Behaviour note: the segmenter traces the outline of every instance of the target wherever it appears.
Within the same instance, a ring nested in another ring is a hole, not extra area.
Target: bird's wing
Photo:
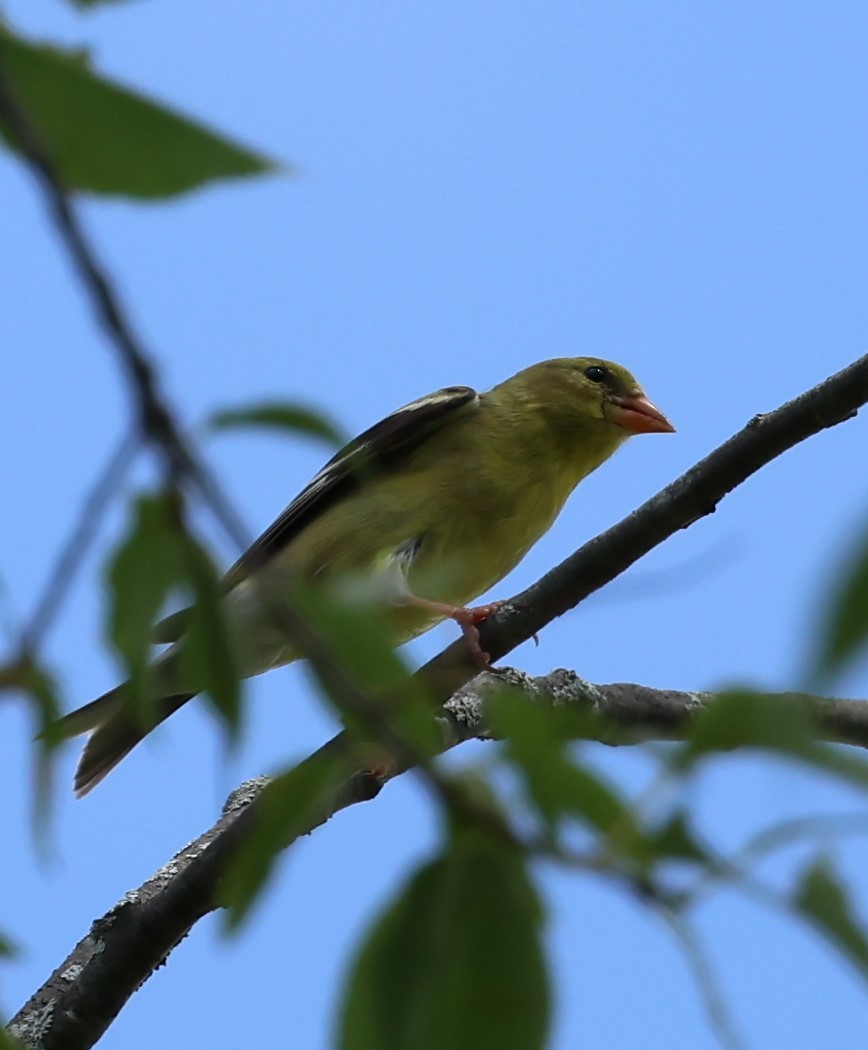
[[[223,585],[230,589],[284,548],[303,529],[327,509],[359,487],[370,474],[393,469],[459,413],[473,410],[479,405],[479,394],[469,386],[450,386],[409,403],[368,429],[338,452],[294,499],[277,519],[252,545],[226,574]]]

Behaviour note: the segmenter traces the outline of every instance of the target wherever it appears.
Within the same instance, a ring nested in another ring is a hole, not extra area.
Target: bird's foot
[[[489,654],[482,649],[480,643],[478,625],[487,619],[508,603],[504,600],[499,600],[483,605],[472,607],[455,606],[413,596],[410,600],[413,604],[436,611],[446,617],[453,619],[459,626],[470,650],[473,660],[482,668],[493,671]]]
[[[475,662],[485,669],[491,669],[490,656],[480,646],[478,625],[486,620],[507,603],[503,599],[486,604],[470,608],[454,607],[449,614],[460,627]]]
[[[478,665],[488,671],[494,670],[491,666],[491,658],[480,644],[480,636],[479,625],[504,606],[507,602],[490,602],[486,605],[477,605],[469,609],[459,605],[450,605],[440,602],[430,602],[425,598],[415,598],[415,603],[429,609],[435,609],[456,622],[465,638],[471,655]]]

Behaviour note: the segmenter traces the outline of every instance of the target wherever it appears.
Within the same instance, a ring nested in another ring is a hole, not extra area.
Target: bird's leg
[[[487,619],[507,603],[501,600],[470,608],[451,605],[419,597],[411,594],[404,599],[410,604],[433,611],[455,621],[459,626],[466,640],[473,658],[482,668],[489,668],[491,657],[480,647],[478,625]]]

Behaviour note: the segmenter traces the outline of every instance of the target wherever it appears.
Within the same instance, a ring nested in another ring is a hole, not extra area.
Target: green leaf
[[[414,751],[430,757],[442,749],[442,734],[434,718],[435,710],[417,682],[411,678],[406,664],[389,641],[387,621],[390,612],[374,605],[350,602],[324,590],[313,591],[308,589],[294,594],[294,605],[310,626],[317,642],[317,651],[308,653],[306,669],[313,677],[321,693],[334,707],[351,733],[357,738],[389,745],[377,728],[387,719],[389,730]]]
[[[150,639],[152,627],[172,588],[184,582],[186,574],[178,539],[181,526],[173,499],[168,495],[140,496],[135,502],[130,530],[109,563],[108,576],[110,603],[110,638],[123,660],[130,680],[130,697],[146,721],[150,711]]]
[[[20,1041],[4,1028],[0,1028],[0,1050],[27,1050],[24,1043]]]
[[[281,430],[314,438],[336,448],[344,444],[346,440],[337,427],[318,411],[307,406],[289,402],[261,403],[244,409],[229,409],[215,412],[206,423],[209,428],[216,431],[241,428],[262,427]]]
[[[8,689],[18,691],[28,695],[33,704],[39,726],[37,738],[51,748],[57,746],[64,738],[53,731],[61,706],[57,681],[46,665],[34,662],[29,656],[23,656],[14,662],[0,666],[0,690]]]
[[[690,824],[688,811],[679,810],[674,813],[660,826],[649,833],[646,840],[649,859],[672,859],[708,865],[714,863],[706,848],[702,845]]]
[[[323,648],[339,663],[342,670],[367,691],[377,692],[404,685],[409,676],[406,664],[398,655],[389,641],[387,622],[389,610],[384,611],[379,604],[364,602],[362,595],[357,602],[352,595],[336,595],[323,588],[299,588],[293,594],[293,604],[314,632],[318,647]]]
[[[864,927],[852,908],[847,890],[828,861],[818,858],[806,868],[794,893],[792,903],[795,910],[808,919],[861,973],[864,977],[868,978],[868,940]]]
[[[258,174],[276,169],[275,163],[162,106],[93,72],[83,52],[30,43],[0,28],[0,62],[27,119],[48,152],[62,183],[67,189],[140,198],[162,198],[175,196],[217,179]],[[18,149],[13,132],[0,121],[0,133],[8,146]]]
[[[220,889],[221,903],[226,906],[226,927],[233,930],[240,926],[267,883],[279,854],[301,834],[306,834],[327,817],[344,772],[341,763],[314,757],[271,780],[254,803],[256,810],[253,826],[230,861]]]
[[[813,710],[807,698],[799,694],[767,694],[741,690],[720,694],[698,714],[688,742],[673,752],[671,763],[674,770],[687,770],[704,756],[714,752],[751,747],[782,755],[863,789],[868,788],[868,761],[816,740],[818,731]]]
[[[184,525],[179,497],[172,491],[154,496],[142,496],[135,501],[132,528],[110,562],[108,573],[110,600],[110,636],[123,659],[130,681],[130,696],[147,724],[153,702],[151,641],[154,633],[153,625],[170,594],[178,590],[192,592],[193,606],[183,611],[184,639],[179,656],[184,680],[207,694],[230,731],[238,728],[240,711],[240,684],[235,642],[225,611],[220,577],[210,556]]]
[[[443,856],[421,869],[370,930],[349,973],[339,1025],[338,1047],[342,1050],[524,1050],[540,1050],[545,1045],[550,999],[547,972],[541,942],[542,911],[522,859],[514,850],[476,830],[466,830],[453,839]]]
[[[56,680],[44,664],[30,664],[27,679],[27,688],[37,711],[40,728],[37,738],[38,746],[35,767],[35,788],[33,811],[33,827],[38,837],[47,832],[53,799],[54,768],[53,752],[59,742],[56,731],[52,730],[61,708],[59,689]],[[47,844],[42,840],[41,845]]]
[[[568,755],[565,744],[574,729],[569,720],[561,719],[559,709],[530,702],[519,691],[504,689],[489,698],[486,705],[486,715],[497,737],[506,740],[504,755],[516,765],[524,780],[530,797],[545,820],[552,827],[563,816],[575,817],[603,833],[611,836],[632,853],[641,834],[627,804],[617,791],[598,774],[576,762]]]
[[[240,714],[240,678],[234,640],[225,612],[220,576],[209,554],[190,534],[181,537],[186,575],[194,595],[194,605],[186,612],[183,660],[193,682],[199,682],[230,730],[238,730]]]
[[[751,746],[800,754],[814,742],[814,723],[809,705],[801,697],[765,694],[748,690],[733,690],[721,693],[705,706],[696,718],[688,744],[680,752],[680,759],[686,763],[707,752],[722,751]]]
[[[39,727],[36,736],[37,751],[35,757],[35,790],[33,800],[33,830],[40,844],[44,847],[53,796],[53,755],[55,750],[66,737],[58,730],[56,722],[61,706],[57,682],[45,664],[35,662],[29,653],[21,652],[15,660],[0,666],[0,691],[9,690],[24,694],[29,701]]]
[[[868,788],[868,762],[857,754],[849,753],[839,747],[822,743],[816,743],[795,757],[816,769],[864,791]]]
[[[852,561],[848,566],[845,577],[837,586],[828,620],[821,634],[820,651],[816,659],[812,676],[823,678],[840,671],[868,645],[868,536],[866,536]]]

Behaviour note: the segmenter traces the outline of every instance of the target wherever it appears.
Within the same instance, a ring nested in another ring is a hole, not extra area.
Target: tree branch
[[[59,553],[44,590],[37,603],[29,624],[22,633],[21,649],[24,654],[34,654],[63,602],[80,564],[93,540],[106,507],[115,494],[134,458],[136,444],[131,436],[127,436],[113,453],[84,502],[77,521]]]
[[[231,794],[216,825],[178,853],[136,891],[132,891],[92,925],[86,936],[12,1020],[9,1030],[27,1046],[46,1050],[87,1050],[100,1038],[125,1003],[203,916],[219,907],[219,884],[228,862],[256,820],[257,802],[268,779],[263,777],[246,783]],[[494,739],[485,717],[485,697],[505,684],[522,690],[529,703],[571,705],[588,715],[586,737],[617,746],[652,740],[681,740],[687,736],[696,717],[713,699],[713,694],[654,689],[633,684],[594,685],[563,669],[535,679],[511,669],[498,674],[484,674],[450,698],[438,718],[443,728],[443,752],[470,739]],[[809,706],[819,739],[868,748],[868,702],[781,694]],[[404,771],[397,766],[381,779],[358,773],[344,776],[331,799],[299,834],[308,834],[345,807],[374,798],[386,781]],[[346,737],[342,732],[302,763],[344,762]]]

